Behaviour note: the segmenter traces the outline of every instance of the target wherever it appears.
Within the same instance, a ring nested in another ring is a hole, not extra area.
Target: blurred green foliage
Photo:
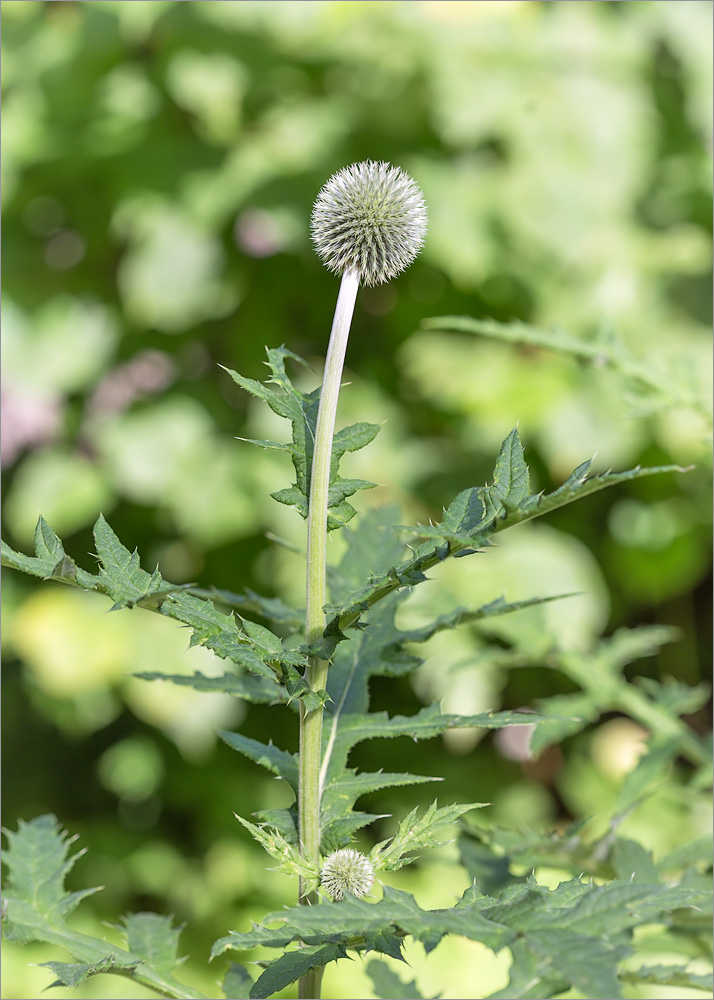
[[[321,367],[337,285],[311,251],[308,223],[314,195],[333,170],[369,157],[407,168],[424,190],[431,217],[425,252],[400,280],[360,293],[339,420],[387,422],[375,444],[350,458],[350,475],[386,484],[356,500],[359,509],[397,499],[410,519],[425,521],[462,487],[484,482],[501,439],[518,419],[538,488],[552,488],[594,450],[601,468],[672,462],[697,465],[688,475],[640,481],[555,514],[545,526],[523,526],[484,562],[466,559],[440,569],[441,594],[426,589],[407,604],[405,622],[423,606],[578,590],[587,596],[522,613],[509,628],[579,648],[618,626],[660,622],[681,627],[681,638],[636,670],[693,684],[707,675],[710,621],[710,480],[706,422],[695,405],[649,406],[614,372],[547,349],[419,325],[428,316],[463,315],[563,328],[579,339],[614,329],[634,356],[691,380],[693,397],[707,394],[711,355],[711,5],[697,2],[387,2],[26,2],[3,3],[3,528],[11,544],[26,549],[40,511],[79,558],[92,547],[90,527],[99,512],[168,579],[276,594],[303,603],[300,555],[266,540],[266,531],[303,547],[301,520],[265,496],[286,483],[287,460],[233,440],[279,436],[274,415],[238,392],[218,363],[261,379],[265,345],[285,344]],[[5,575],[3,822],[51,810],[91,848],[76,877],[107,889],[92,899],[97,922],[128,909],[170,910],[191,925],[183,948],[202,959],[214,937],[292,899],[293,885],[265,870],[263,856],[230,814],[283,806],[280,789],[212,736],[228,724],[262,740],[274,731],[273,711],[126,677],[137,670],[212,670],[211,653],[187,645],[173,623],[138,611],[105,617],[100,598]],[[390,765],[443,775],[448,798],[494,800],[493,818],[506,825],[553,823],[607,808],[645,733],[632,722],[615,717],[534,763],[493,739],[452,732],[442,745],[390,746]],[[436,635],[415,691],[394,679],[374,686],[375,708],[416,706],[426,691],[471,714],[492,707],[516,708],[572,688],[551,671],[500,671],[474,631]],[[628,820],[636,837],[657,853],[696,833],[706,817],[687,803],[675,780]],[[485,991],[505,983],[503,961],[466,942],[449,942],[422,989],[464,996],[469,961],[486,962]],[[426,905],[448,905],[464,886],[446,851],[398,877]],[[28,995],[47,984],[28,947],[4,976],[6,995]],[[400,814],[418,802],[417,791],[374,794],[372,807]],[[362,970],[346,985],[327,972],[326,987],[335,997],[373,988]],[[383,747],[361,747],[359,766],[379,768]],[[279,742],[294,750],[295,722],[285,712]],[[96,996],[102,979],[71,994]]]

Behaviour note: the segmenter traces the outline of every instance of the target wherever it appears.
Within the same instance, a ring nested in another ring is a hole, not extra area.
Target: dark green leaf
[[[222,983],[222,991],[226,1000],[248,1000],[253,983],[253,980],[247,971],[244,967],[235,963],[231,963]]]
[[[527,948],[547,961],[552,968],[546,975],[553,974],[562,978],[590,1000],[613,1000],[622,996],[617,975],[617,963],[631,951],[628,946],[615,946],[608,941],[574,932],[561,927],[556,930],[547,929],[529,931],[524,940]]]
[[[287,952],[268,966],[250,990],[249,997],[255,1000],[269,997],[315,968],[320,968],[344,956],[344,948],[337,944],[328,944],[321,946],[302,948],[296,951]]]
[[[415,980],[405,983],[383,962],[373,959],[367,964],[366,971],[372,981],[375,996],[383,1000],[425,1000],[419,991]],[[439,1000],[441,994],[437,994],[432,1000]]]
[[[320,390],[305,394],[294,386],[285,369],[285,360],[289,358],[308,367],[303,360],[282,346],[277,349],[267,349],[267,364],[271,371],[271,377],[266,384],[245,378],[229,368],[224,369],[241,388],[264,400],[275,413],[291,422],[292,430],[292,442],[284,445],[273,441],[255,441],[259,447],[290,451],[296,475],[296,484],[271,494],[278,502],[294,507],[304,519],[307,515],[309,491]],[[378,433],[380,426],[361,422],[341,430],[334,435],[331,462],[328,504],[328,530],[334,530],[351,519],[356,511],[345,501],[347,497],[359,490],[375,485],[361,480],[344,480],[338,474],[340,460],[346,452],[359,450],[367,445]]]
[[[216,677],[210,677],[196,671],[189,675],[171,675],[154,672],[140,672],[131,676],[151,681],[156,680],[167,681],[180,686],[187,686],[199,691],[227,693],[252,703],[279,703],[287,701],[287,693],[273,682],[259,676],[226,674]]]
[[[651,884],[657,884],[660,880],[651,853],[640,844],[632,840],[619,838],[615,842],[611,853],[611,857],[616,876],[620,879]]]
[[[297,796],[298,780],[298,764],[296,756],[278,748],[272,742],[265,744],[237,733],[219,730],[218,735],[231,747],[285,780]]]

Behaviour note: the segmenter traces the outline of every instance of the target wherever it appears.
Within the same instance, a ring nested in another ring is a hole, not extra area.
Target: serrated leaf
[[[430,951],[446,933],[457,933],[482,942],[495,951],[515,937],[514,932],[489,920],[474,909],[422,910],[409,893],[385,886],[383,899],[374,904],[351,896],[337,903],[321,903],[308,907],[294,907],[268,914],[264,919],[264,924],[281,923],[278,927],[257,926],[245,933],[232,932],[215,943],[212,952],[214,957],[229,949],[242,950],[260,945],[284,947],[296,940],[301,940],[306,944],[341,943],[349,947],[376,948],[380,937],[387,939],[408,934],[423,942]]]
[[[657,884],[660,880],[651,853],[636,841],[622,838],[618,838],[615,842],[611,854],[611,858],[616,877],[620,879],[649,884]]]
[[[631,354],[625,343],[610,329],[599,329],[595,337],[586,340],[573,336],[558,328],[546,330],[519,322],[502,323],[489,319],[478,319],[466,316],[442,316],[422,320],[422,328],[429,330],[454,331],[488,337],[509,343],[531,345],[569,355],[601,366],[606,365],[619,374],[630,391],[646,398],[648,406],[657,409],[690,407],[698,412],[710,423],[712,415],[711,399],[698,391],[692,379],[686,374],[671,370],[671,366],[666,371],[648,358],[638,358]]]
[[[441,616],[426,626],[402,632],[398,641],[419,643],[426,641],[438,632],[465,624],[513,613],[534,606],[579,595],[571,593],[526,599],[521,601],[508,603],[503,596],[496,599],[483,606],[473,609],[461,607]]]
[[[584,730],[588,724],[597,720],[600,715],[600,709],[588,692],[578,692],[573,694],[557,695],[537,700],[538,712],[551,717],[532,732],[529,749],[532,756],[536,757],[548,747],[561,742],[568,737]]]
[[[298,763],[296,755],[287,752],[274,745],[271,741],[265,744],[237,733],[218,730],[218,734],[229,746],[283,779],[297,795],[298,785]]]
[[[272,857],[278,861],[278,865],[274,870],[290,875],[295,875],[309,883],[305,891],[310,892],[317,887],[319,880],[319,869],[301,856],[298,846],[283,836],[279,829],[266,825],[255,825],[237,814],[235,814],[239,822],[250,832],[253,837],[265,850]]]
[[[171,675],[155,672],[138,672],[131,676],[150,681],[167,681],[180,686],[190,687],[197,691],[226,693],[252,703],[283,703],[287,701],[287,693],[273,682],[259,676],[226,674],[212,678],[196,671],[192,674]]]
[[[294,507],[303,518],[307,517],[309,491],[320,390],[307,394],[295,388],[286,371],[285,362],[288,357],[308,367],[303,360],[283,347],[276,349],[266,349],[271,376],[267,384],[243,377],[229,368],[224,369],[241,388],[264,400],[275,413],[291,422],[292,430],[292,443],[284,445],[273,441],[252,442],[261,447],[289,451],[296,474],[296,484],[270,494],[278,502]],[[342,479],[338,473],[340,460],[346,452],[359,450],[368,444],[378,433],[380,426],[361,422],[341,430],[334,435],[331,459],[327,530],[334,530],[349,521],[356,511],[345,501],[347,497],[359,490],[375,485],[361,480]]]
[[[170,917],[149,912],[128,914],[123,918],[121,928],[126,936],[128,949],[132,954],[137,956],[161,975],[170,975],[179,963],[178,950],[181,928],[173,927]]]
[[[682,965],[652,965],[648,966],[642,966],[637,969],[627,969],[621,972],[621,978],[625,981],[633,983],[648,983],[679,988],[695,989],[712,992],[712,974],[690,970],[688,966]]]
[[[292,845],[299,844],[298,833],[298,820],[296,802],[289,808],[281,809],[259,810],[253,814],[261,823],[266,824],[278,831]]]
[[[253,979],[244,967],[235,963],[231,963],[228,970],[225,975],[221,987],[222,991],[226,1000],[249,1000],[251,990],[253,983]]]
[[[171,589],[165,587],[158,568],[152,575],[141,569],[137,551],[131,552],[122,544],[103,516],[99,516],[93,530],[97,555],[100,561],[98,579],[101,589],[115,601],[114,607],[132,607],[138,603],[158,605]]]
[[[314,968],[320,968],[344,956],[344,949],[341,945],[327,944],[320,946],[302,948],[296,951],[287,952],[278,959],[270,963],[251,989],[249,995],[252,1000],[258,1000],[269,997],[306,974]]]
[[[242,950],[260,945],[283,948],[299,940],[310,946],[339,945],[348,948],[394,954],[395,943],[408,934],[423,943],[427,951],[432,950],[445,934],[458,934],[480,942],[495,951],[510,945],[517,960],[512,968],[518,981],[494,996],[541,999],[576,986],[595,998],[619,995],[619,987],[612,979],[617,961],[630,952],[622,932],[643,923],[667,923],[672,913],[682,906],[696,906],[703,894],[697,890],[660,885],[646,886],[620,881],[597,887],[576,879],[550,890],[531,879],[505,889],[498,902],[481,894],[472,886],[453,909],[422,910],[410,894],[385,886],[383,899],[376,903],[350,896],[339,903],[321,903],[308,907],[295,907],[266,915],[265,924],[244,933],[233,932],[215,943],[213,956],[230,949]]]
[[[7,917],[9,926],[15,924],[27,928],[29,933],[44,926],[57,928],[62,926],[65,918],[78,904],[81,899],[98,890],[92,889],[68,894],[64,888],[64,879],[82,852],[70,857],[68,849],[75,839],[62,830],[54,816],[45,815],[29,822],[20,821],[16,832],[4,830],[9,846],[1,858],[9,871],[5,898],[8,902]]]
[[[167,996],[187,1000],[205,1000],[202,994],[177,982],[169,973],[177,963],[176,944],[178,932],[171,929],[167,918],[149,914],[129,916],[124,923],[132,946],[136,951],[122,949],[98,938],[76,932],[65,923],[65,919],[83,898],[93,893],[94,889],[66,892],[63,881],[79,855],[68,857],[69,847],[73,841],[59,825],[54,816],[44,815],[28,822],[20,821],[17,831],[5,831],[9,846],[1,858],[9,873],[3,896],[3,934],[9,939],[24,943],[39,941],[59,946],[76,958],[77,963],[47,963],[61,982],[77,984],[95,973],[113,971],[127,975]]]
[[[326,825],[344,816],[353,806],[360,796],[385,788],[403,786],[443,780],[438,777],[389,772],[359,772],[348,768],[341,776],[325,787],[321,800],[321,822]]]
[[[341,781],[349,752],[356,744],[369,739],[408,736],[415,740],[434,738],[449,729],[478,727],[493,729],[513,725],[538,725],[542,719],[536,714],[512,712],[487,712],[471,716],[444,715],[436,704],[428,706],[412,716],[388,716],[386,712],[362,714],[358,712],[347,714],[341,712],[339,702],[331,720],[328,707],[323,734],[322,784],[325,790],[330,789],[334,783]]]
[[[327,856],[335,851],[345,847],[351,842],[356,831],[369,825],[378,819],[387,818],[388,814],[373,814],[357,811],[351,811],[346,815],[331,822],[325,823],[321,829],[321,836],[320,851],[323,856]]]
[[[575,875],[585,875],[612,878],[612,869],[606,852],[607,844],[586,842],[580,835],[585,822],[581,820],[571,824],[562,831],[542,831],[531,827],[512,829],[489,824],[483,828],[474,823],[459,835],[459,847],[462,861],[478,889],[485,895],[498,896],[503,889],[513,884],[523,883],[527,876],[514,874],[511,865],[529,869],[540,866],[566,870]]]
[[[375,846],[370,853],[369,857],[376,873],[381,870],[392,871],[397,870],[415,859],[405,855],[430,847],[443,846],[444,842],[437,838],[437,832],[447,826],[455,823],[464,813],[474,809],[484,807],[485,803],[453,804],[438,808],[435,800],[428,808],[422,817],[417,819],[418,809],[415,809],[402,820],[394,837]]]
[[[44,519],[40,516],[34,534],[35,557],[29,556],[14,550],[3,541],[1,545],[2,565],[11,568],[17,569],[30,575],[44,579],[53,579],[75,585],[76,567],[73,561],[67,557],[61,542]]]
[[[553,974],[560,977],[591,1000],[614,1000],[622,996],[617,974],[617,963],[630,952],[629,946],[617,946],[605,940],[573,932],[561,927],[556,930],[530,930],[524,940],[526,947],[537,955],[546,959],[552,970],[548,969],[546,975]]]
[[[699,866],[707,868],[711,866],[713,847],[713,839],[711,833],[696,838],[678,846],[669,852],[658,862],[658,870],[663,873],[670,873],[694,866]]]
[[[124,962],[115,954],[108,954],[104,959],[98,962],[89,964],[81,963],[49,962],[39,963],[41,967],[49,968],[57,977],[56,981],[50,984],[48,989],[59,986],[76,987],[93,975],[104,974],[120,969],[130,969],[136,966],[136,961],[128,956]]]
[[[336,629],[342,632],[356,623],[367,609],[397,590],[417,584],[426,579],[426,571],[448,557],[469,554],[488,545],[492,536],[509,527],[540,516],[603,489],[649,475],[687,471],[678,466],[640,467],[619,473],[608,472],[587,479],[591,462],[582,463],[561,486],[551,493],[528,496],[528,476],[518,437],[514,430],[502,444],[492,486],[463,490],[445,511],[442,524],[411,529],[412,533],[425,540],[415,551],[411,558],[393,565],[379,575],[373,575],[369,583],[355,590],[336,607],[328,608]]]
[[[614,815],[623,814],[653,791],[656,786],[661,785],[679,753],[679,746],[676,740],[671,739],[651,742],[646,753],[639,759],[635,768],[627,773],[619,791],[613,810]]]
[[[542,929],[545,925],[564,928],[589,936],[613,937],[623,930],[649,922],[657,922],[662,915],[681,907],[692,906],[697,907],[702,901],[702,894],[695,890],[676,886],[653,885],[617,880],[601,886],[574,887],[575,891],[563,907],[557,905],[560,901],[557,896],[551,901],[544,897],[554,908],[545,909],[539,908],[537,918],[525,908],[518,921],[524,929]],[[488,908],[485,912],[495,918],[500,911],[497,903],[494,908]],[[567,888],[570,883],[561,883]]]
[[[129,552],[101,515],[94,527],[95,542],[100,563],[99,573],[95,576],[75,567],[66,572],[67,560],[59,540],[41,518],[36,529],[36,545],[39,555],[33,558],[15,552],[7,546],[3,547],[3,564],[43,577],[51,570],[49,575],[61,582],[106,594],[114,601],[112,610],[137,606],[158,612],[192,628],[191,645],[202,644],[220,656],[231,660],[245,669],[275,683],[275,700],[282,700],[284,687],[290,699],[305,699],[309,711],[324,702],[325,694],[311,691],[301,675],[308,661],[306,655],[294,649],[285,648],[279,638],[263,626],[246,619],[239,625],[233,616],[224,614],[207,598],[198,595],[187,585],[176,586],[163,581],[158,569],[151,575],[141,568],[137,552]],[[295,629],[295,614],[279,601],[272,602],[250,592],[247,596],[247,604],[257,607],[259,613],[289,619]],[[50,566],[56,555],[61,557],[62,575]],[[230,594],[229,604],[240,603]]]
[[[242,612],[256,614],[275,624],[287,627],[292,631],[304,628],[304,622],[305,614],[304,609],[295,609],[288,606],[279,597],[265,597],[248,588],[241,594],[213,587],[208,589],[191,587],[186,590],[189,595],[214,602]]]
[[[513,960],[509,973],[509,982],[505,988],[489,995],[488,1000],[549,1000],[568,990],[568,982],[555,972],[547,956],[539,955],[529,949],[525,940],[517,940],[510,945]]]
[[[372,981],[375,996],[383,1000],[426,1000],[419,991],[415,980],[405,983],[383,962],[373,959],[367,964],[366,969],[368,975]],[[437,994],[430,1000],[439,1000],[441,994]]]

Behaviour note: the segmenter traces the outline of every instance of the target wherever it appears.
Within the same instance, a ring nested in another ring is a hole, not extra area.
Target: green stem
[[[353,270],[346,270],[343,275],[335,312],[325,366],[317,420],[312,463],[307,531],[306,637],[308,643],[319,641],[327,624],[323,608],[326,602],[326,556],[328,503],[333,439],[338,398],[349,331],[359,284],[359,274]],[[319,777],[320,772],[323,707],[307,713],[301,703],[300,723],[299,784],[298,802],[301,854],[316,864],[319,859],[320,837],[320,800]],[[305,677],[312,691],[324,690],[327,682],[328,661],[311,656]],[[313,970],[300,980],[299,995],[304,1000],[318,1000],[323,970]],[[300,887],[300,902],[308,905],[317,901],[317,893],[305,893],[302,881]]]

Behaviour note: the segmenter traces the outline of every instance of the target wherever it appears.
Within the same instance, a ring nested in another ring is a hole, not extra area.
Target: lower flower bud
[[[366,896],[374,882],[374,870],[367,857],[354,849],[341,849],[328,856],[322,868],[320,876],[322,888],[334,900],[342,900],[348,894],[358,897]]]

